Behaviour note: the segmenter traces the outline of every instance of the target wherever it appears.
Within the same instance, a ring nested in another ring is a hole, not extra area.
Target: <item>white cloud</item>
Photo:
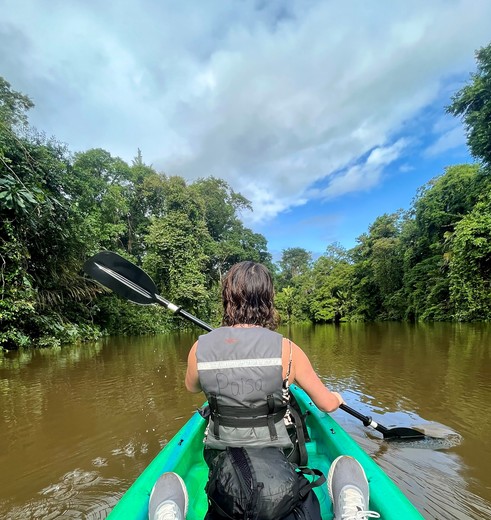
[[[361,191],[366,191],[374,186],[379,182],[383,169],[391,163],[400,157],[401,153],[408,144],[404,139],[400,139],[392,145],[384,147],[378,147],[373,149],[368,156],[365,161],[350,167],[339,174],[333,176],[329,183],[327,188],[322,192],[322,196],[326,198],[331,198],[343,195],[347,193]]]
[[[464,128],[460,121],[447,115],[438,119],[435,123],[432,130],[435,137],[434,141],[424,150],[424,157],[434,157],[449,151],[466,145],[466,137]]]
[[[404,135],[404,124],[433,102],[445,86],[445,80],[457,74],[468,74],[474,66],[474,49],[488,43],[491,3],[487,0],[390,1],[368,2],[309,1],[231,2],[223,1],[191,2],[122,0],[118,3],[52,0],[48,5],[38,0],[0,0],[0,72],[15,87],[32,97],[37,106],[31,118],[35,125],[67,143],[73,152],[99,146],[130,161],[140,147],[146,161],[167,172],[183,175],[190,179],[210,175],[221,177],[254,202],[254,220],[267,219],[320,193],[312,187],[321,182],[329,184],[323,195],[334,196],[368,189],[381,181],[383,168],[404,152],[404,141],[396,141],[395,135]],[[436,141],[428,153],[439,153],[456,141],[456,128]]]
[[[436,156],[448,151],[466,145],[466,136],[463,128],[459,125],[447,131],[438,137],[434,143],[425,150],[425,155],[429,157]]]

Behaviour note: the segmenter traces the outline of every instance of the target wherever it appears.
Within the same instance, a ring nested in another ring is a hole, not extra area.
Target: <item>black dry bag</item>
[[[270,447],[266,448],[228,448],[216,458],[210,471],[208,483],[206,489],[209,501],[208,520],[219,519],[277,520],[290,514],[304,499],[312,488],[326,481],[321,472],[310,470],[299,470],[289,462],[281,449]],[[314,474],[320,477],[314,482],[310,482],[302,473]]]

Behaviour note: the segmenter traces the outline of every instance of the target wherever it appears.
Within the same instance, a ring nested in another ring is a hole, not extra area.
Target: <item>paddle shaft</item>
[[[209,332],[214,329],[208,324],[179,307],[173,304],[162,297],[160,295],[154,294],[155,302],[165,307],[169,310],[175,314],[180,316],[190,321],[194,324],[200,327]]]
[[[374,421],[370,416],[366,416],[355,410],[350,407],[344,403],[340,405],[341,409],[356,418],[363,422],[364,426],[370,426],[379,431],[383,434],[387,436],[388,429]]]

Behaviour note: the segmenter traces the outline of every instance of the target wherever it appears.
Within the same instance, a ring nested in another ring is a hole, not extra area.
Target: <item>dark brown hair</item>
[[[225,277],[222,285],[223,319],[222,323],[227,326],[240,325],[257,325],[274,330],[278,324],[277,314],[274,308],[274,291],[272,279],[268,270],[264,265],[250,261],[243,261],[232,266]]]

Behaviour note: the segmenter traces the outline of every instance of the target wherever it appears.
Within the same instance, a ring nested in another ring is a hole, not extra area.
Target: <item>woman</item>
[[[326,412],[334,412],[344,401],[339,393],[329,391],[316,374],[308,358],[299,346],[273,331],[277,325],[277,315],[273,304],[274,294],[273,284],[269,271],[261,264],[248,261],[233,265],[223,281],[222,293],[223,307],[223,326],[200,337],[190,350],[185,383],[190,393],[204,391],[208,398],[222,400],[234,409],[264,410],[259,405],[267,403],[267,396],[273,395],[275,408],[284,408],[284,388],[294,382],[304,389],[319,409]],[[234,444],[239,426],[218,425],[220,442],[215,442],[214,426],[211,420],[209,433],[205,443],[208,448],[220,448]],[[244,439],[247,443],[271,445],[271,440],[260,427],[251,429],[246,427],[248,431]],[[281,435],[280,444],[285,440],[282,431]],[[235,412],[226,407],[226,412]],[[220,435],[223,426],[224,436]]]
[[[200,337],[190,350],[185,383],[190,392],[204,392],[208,400],[211,413],[205,440],[204,456],[210,468],[218,455],[228,448],[271,448],[290,449],[292,445],[285,424],[285,415],[288,409],[288,386],[294,381],[305,390],[320,410],[333,413],[343,401],[339,393],[328,390],[316,374],[306,354],[295,344],[274,331],[277,324],[277,315],[274,308],[274,292],[271,276],[264,265],[246,260],[231,267],[224,280],[222,289],[223,311],[223,326]]]

